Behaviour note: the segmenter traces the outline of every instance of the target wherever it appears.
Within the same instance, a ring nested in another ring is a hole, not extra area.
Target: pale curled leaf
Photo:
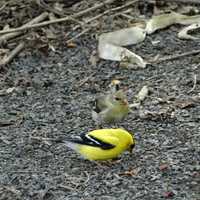
[[[186,25],[200,22],[200,15],[189,16],[180,14],[175,12],[170,12],[172,13],[164,14],[152,17],[151,19],[146,22],[146,31],[149,35],[157,30],[165,28],[173,24],[181,24]]]
[[[135,27],[127,28],[115,31],[114,32],[104,33],[99,37],[99,42],[102,43],[107,43],[119,46],[125,46],[129,45],[136,44],[143,41],[145,39],[146,33],[144,29],[136,26]]]
[[[188,34],[189,31],[194,30],[200,28],[200,22],[198,23],[191,24],[191,25],[184,28],[178,33],[178,38],[183,39],[188,39],[195,40],[200,39],[200,38],[192,36],[193,35]]]
[[[157,30],[165,28],[175,23],[177,17],[177,13],[171,12],[173,13],[158,15],[159,16],[154,16],[149,20],[146,22],[146,31],[149,35],[150,34],[156,31]]]
[[[138,55],[123,47],[112,45],[113,44],[104,43],[104,45],[99,45],[99,54],[100,58],[116,61],[120,61],[125,62],[129,61],[129,63],[134,64],[136,64],[141,67],[144,68],[146,67],[146,62]]]
[[[146,64],[146,63],[140,56],[121,46],[124,46],[134,44],[141,42],[145,39],[146,34],[145,30],[139,27],[131,27],[133,28],[128,28],[108,33],[105,33],[101,35],[99,39],[99,43],[98,47],[99,57],[105,59],[116,61],[127,61],[131,63],[131,64],[135,64],[139,66],[140,67],[145,68]]]
[[[181,15],[178,19],[177,17],[177,22],[176,23],[184,25],[189,25],[195,23],[200,23],[200,15],[186,16],[188,15]]]

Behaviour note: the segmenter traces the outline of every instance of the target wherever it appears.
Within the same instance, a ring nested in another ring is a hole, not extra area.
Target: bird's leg
[[[95,122],[95,128],[98,129],[102,129],[103,127],[102,123],[100,122]]]
[[[117,164],[121,162],[121,158],[119,158],[117,157],[110,160],[97,162],[96,160],[95,163],[99,166],[104,167],[107,166],[105,167],[110,167],[114,165],[115,164]]]
[[[111,166],[108,164],[111,164],[107,161],[91,161],[100,169],[106,169]]]
[[[114,158],[108,162],[112,163],[110,164],[117,164],[121,162],[121,158],[117,157],[115,158]]]

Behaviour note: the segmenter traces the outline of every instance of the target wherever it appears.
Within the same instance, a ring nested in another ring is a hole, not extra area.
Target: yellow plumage
[[[105,160],[112,159],[117,157],[123,152],[127,150],[132,150],[135,144],[134,136],[125,130],[121,129],[98,129],[100,130],[95,130],[81,136],[81,140],[77,140],[69,141],[65,142],[66,145],[82,155],[85,158],[91,160]]]

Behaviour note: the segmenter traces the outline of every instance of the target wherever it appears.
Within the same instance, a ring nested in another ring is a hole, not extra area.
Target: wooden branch
[[[91,30],[90,26],[89,28],[87,28],[80,33],[76,35],[72,38],[66,41],[66,43],[69,43],[83,35],[90,30]]]
[[[0,12],[6,7],[7,3],[6,3],[0,8]]]
[[[0,44],[4,43],[2,42],[6,43],[8,40],[18,36],[22,34],[22,32],[11,31],[11,32],[7,32],[8,34],[9,33],[9,34],[4,35],[0,37]],[[48,17],[48,12],[45,12],[43,13],[29,22],[22,26],[21,28],[32,25],[33,24],[37,23],[44,20],[44,19]],[[6,32],[6,31],[7,30],[3,30],[2,32],[6,33]],[[12,32],[14,32],[16,33],[11,33]]]
[[[175,3],[173,2],[178,3],[191,4],[196,4],[200,5],[200,1],[198,0],[157,0],[159,1],[163,2],[161,1],[168,2],[172,2]]]
[[[20,44],[19,43],[15,49],[11,51],[10,55],[6,57],[0,62],[0,66],[3,66],[11,62],[16,55],[24,48],[25,44],[26,43],[22,42]]]
[[[149,62],[151,63],[159,63],[167,61],[169,61],[180,58],[193,55],[198,54],[200,53],[200,49],[196,50],[191,51],[176,55],[165,57],[158,59],[154,61]]]
[[[80,12],[73,15],[71,16],[75,17],[79,17],[83,15],[88,13],[89,12],[93,11],[102,7],[106,5],[106,4],[110,4],[116,1],[117,0],[106,0],[105,2],[98,4],[92,7],[85,10],[81,11]]]
[[[44,2],[44,0],[35,0],[38,5],[39,6],[46,10],[47,11],[58,15],[64,17],[64,13],[55,9],[50,7],[49,5]]]
[[[107,14],[111,12],[120,10],[124,8],[134,4],[135,3],[139,1],[140,0],[135,0],[131,1],[123,5],[118,7],[112,8],[103,12],[103,13],[98,14],[100,15],[94,16],[94,17],[87,20],[82,24],[82,26],[84,26],[89,23]],[[75,25],[72,29],[72,31],[74,31],[81,27],[81,25],[76,25],[76,27]],[[67,35],[66,33],[66,36],[70,35],[71,32],[70,31]]]
[[[26,24],[21,27],[17,28],[16,28],[5,30],[0,31],[0,34],[10,33],[17,32],[19,33],[15,33],[15,34],[19,35],[20,34],[19,31],[27,30],[30,29],[39,27],[44,26],[55,23],[59,23],[61,22],[73,20],[74,22],[74,18],[80,17],[81,16],[89,12],[93,11],[102,7],[107,4],[110,4],[117,0],[108,0],[103,3],[98,4],[92,7],[85,10],[79,12],[73,15],[64,17],[64,18],[57,19],[52,21],[53,20],[49,21],[46,21],[41,23],[35,24],[35,23],[30,24]],[[2,39],[1,38],[0,36],[0,43]]]

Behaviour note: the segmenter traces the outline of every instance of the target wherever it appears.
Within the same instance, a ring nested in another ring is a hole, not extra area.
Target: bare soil
[[[64,45],[57,48],[55,52],[49,49],[47,56],[33,49],[28,53],[24,53],[7,66],[7,70],[1,73],[0,89],[15,87],[14,91],[8,94],[0,96],[0,199],[5,200],[17,199],[36,200],[40,199],[49,200],[74,200],[78,199],[91,200],[137,199],[148,200],[154,199],[195,200],[200,200],[200,102],[199,98],[200,88],[200,78],[199,55],[194,55],[153,65],[149,65],[144,69],[137,70],[121,68],[117,62],[98,60],[96,66],[90,62],[91,55],[97,52],[97,38],[90,32],[75,40],[76,48],[68,48]],[[77,136],[82,132],[86,132],[96,128],[91,118],[91,104],[97,94],[106,90],[108,85],[112,79],[120,79],[125,87],[129,87],[128,94],[129,103],[133,102],[134,97],[145,84],[150,88],[150,93],[139,110],[134,110],[124,121],[114,125],[108,125],[104,127],[122,127],[134,133],[137,143],[133,154],[126,153],[121,156],[121,160],[112,164],[104,164],[100,165],[83,159],[73,151],[62,145],[47,141],[43,138],[69,138]],[[181,27],[173,26],[167,29],[148,36],[144,42],[128,48],[148,59],[159,54],[163,56],[177,54],[198,49],[200,45],[199,41],[184,41],[177,38],[177,32]],[[153,47],[151,41],[161,41]],[[197,81],[194,86],[195,76]],[[107,28],[108,32],[113,28]]]

